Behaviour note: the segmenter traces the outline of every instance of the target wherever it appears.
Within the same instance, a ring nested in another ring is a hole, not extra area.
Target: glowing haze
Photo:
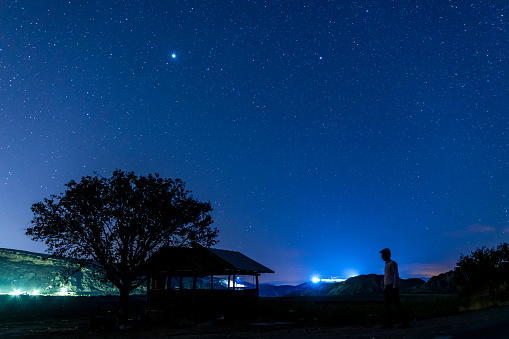
[[[31,242],[22,231],[31,218],[30,205],[63,190],[65,183],[96,172],[107,177],[116,169],[183,179],[196,198],[213,203],[215,225],[221,230],[218,248],[240,251],[277,272],[260,280],[290,282],[384,272],[379,250],[390,247],[404,277],[430,276],[453,268],[461,253],[468,254],[480,245],[493,246],[508,239],[509,178],[508,7],[503,1],[415,1],[411,2],[365,1],[74,1],[8,0],[0,1],[0,247],[44,252],[44,245]]]

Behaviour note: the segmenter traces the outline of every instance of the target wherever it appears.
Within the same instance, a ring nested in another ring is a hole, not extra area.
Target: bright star
[[[177,57],[175,53],[174,53],[170,56],[174,59]]]

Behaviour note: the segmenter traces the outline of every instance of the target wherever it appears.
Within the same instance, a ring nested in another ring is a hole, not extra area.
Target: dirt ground
[[[405,329],[398,328],[382,330],[379,325],[366,327],[358,326],[334,327],[304,326],[292,324],[238,324],[234,326],[229,326],[220,321],[172,329],[165,328],[151,329],[135,329],[113,330],[109,328],[91,330],[90,324],[82,314],[78,317],[52,317],[46,318],[42,316],[32,319],[20,317],[5,317],[0,325],[0,337],[19,338],[168,338],[274,338],[282,339],[289,338],[374,338],[378,339],[399,338],[435,338],[439,339],[454,338],[509,338],[509,305],[481,310],[465,312],[458,315],[412,322],[411,328]]]

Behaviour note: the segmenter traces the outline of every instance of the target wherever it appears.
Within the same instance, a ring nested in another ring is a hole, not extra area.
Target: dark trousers
[[[399,288],[393,288],[393,285],[387,285],[384,290],[384,302],[385,306],[386,316],[385,325],[393,325],[392,312],[392,305],[393,303],[399,312],[403,323],[407,323],[408,319],[405,311],[401,303],[399,295]]]

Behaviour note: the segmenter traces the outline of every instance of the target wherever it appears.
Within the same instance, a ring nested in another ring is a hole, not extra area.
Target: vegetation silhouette
[[[123,324],[127,319],[128,302],[130,292],[145,283],[145,261],[163,246],[187,246],[192,241],[209,247],[215,244],[218,230],[210,226],[213,222],[210,213],[212,209],[210,203],[198,202],[185,187],[185,183],[179,179],[163,179],[157,174],[137,177],[133,172],[115,170],[110,179],[98,175],[82,177],[80,182],[71,181],[65,185],[67,189],[61,194],[52,196],[32,205],[31,210],[35,215],[25,233],[33,240],[44,242],[48,247],[48,252],[56,256],[74,258],[77,271],[86,266],[94,266],[99,269],[104,279],[109,281],[118,288],[120,293],[119,308],[119,324]]]
[[[464,296],[483,295],[490,300],[509,300],[509,288],[508,284],[509,278],[509,244],[505,243],[501,243],[495,248],[486,248],[485,246],[478,248],[469,255],[461,255],[454,272],[454,279],[460,294]]]

